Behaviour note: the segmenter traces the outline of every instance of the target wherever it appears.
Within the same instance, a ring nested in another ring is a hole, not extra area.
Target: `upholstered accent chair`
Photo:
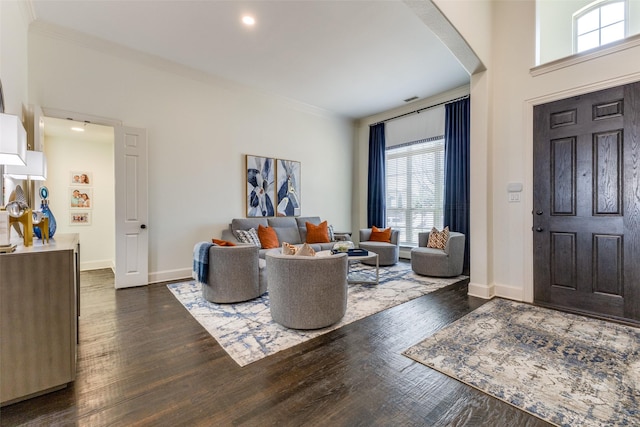
[[[399,230],[395,229],[391,230],[390,242],[370,241],[372,230],[371,228],[359,229],[359,247],[371,251],[378,254],[378,262],[380,266],[387,266],[396,264],[399,259]],[[375,265],[375,260],[363,260],[362,263],[369,265]]]
[[[348,263],[346,254],[341,254],[322,256],[308,256],[284,255],[275,250],[266,252],[267,274],[269,285],[269,299],[271,315],[274,321],[288,328],[297,329],[316,329],[329,326],[341,320],[346,313],[347,301],[347,273]]]
[[[259,248],[254,245],[222,246],[213,245],[209,249],[209,257],[207,283],[202,283],[203,297],[213,303],[232,303],[250,300],[258,297],[266,292],[267,288],[266,265],[265,260],[259,258],[258,252]]]
[[[444,249],[428,248],[429,232],[418,233],[419,241],[419,246],[411,249],[411,265],[414,272],[421,275],[439,277],[453,277],[462,274],[464,261],[465,239],[465,235],[457,232],[449,232],[449,237]]]

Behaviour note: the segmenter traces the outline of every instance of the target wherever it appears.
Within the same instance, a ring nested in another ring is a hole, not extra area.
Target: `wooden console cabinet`
[[[14,253],[0,254],[0,405],[2,406],[64,387],[75,379],[79,301],[79,238],[77,234],[60,234],[51,239],[48,245],[37,239],[31,247],[19,246]]]

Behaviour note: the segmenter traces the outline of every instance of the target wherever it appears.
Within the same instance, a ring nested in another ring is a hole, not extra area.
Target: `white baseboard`
[[[149,278],[149,284],[154,283],[169,281],[178,280],[190,280],[192,277],[192,272],[191,268],[182,268],[184,269],[167,270],[159,272],[150,272],[148,276]]]
[[[468,295],[485,299],[492,299],[495,295],[495,289],[493,285],[487,285],[470,282],[468,286]]]
[[[509,285],[499,284],[495,284],[495,296],[517,301],[524,301],[524,290],[522,287],[518,287]]]
[[[80,270],[83,271],[94,270],[108,268],[112,269],[112,272],[115,268],[113,260],[98,260],[95,261],[80,262]]]

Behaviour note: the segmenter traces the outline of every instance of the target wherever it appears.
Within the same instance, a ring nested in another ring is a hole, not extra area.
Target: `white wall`
[[[517,299],[532,300],[532,223],[533,105],[613,86],[640,79],[640,46],[631,46],[627,49],[535,75],[529,72],[535,62],[535,0],[520,1],[474,2],[440,0],[438,4],[452,23],[462,34],[483,32],[489,35],[493,53],[490,58],[481,57],[487,68],[487,72],[472,78],[471,92],[472,138],[472,162],[471,166],[472,186],[472,238],[475,242],[471,248],[472,270],[470,291],[481,296],[497,295]],[[486,27],[479,22],[471,22],[468,7],[480,7],[481,3],[492,10],[492,26]],[[508,182],[524,182],[523,203],[508,203],[506,190]],[[485,39],[465,37],[476,52],[486,51]],[[482,222],[484,197],[490,202],[486,221]],[[486,271],[477,263],[485,258],[487,263]],[[486,188],[481,184],[485,178],[490,179]],[[483,148],[474,155],[474,146]]]
[[[491,118],[494,106],[491,102],[494,79],[493,54],[494,56],[493,30],[495,18],[494,10],[498,2],[486,0],[434,0],[438,7],[479,57],[487,70],[471,75],[470,93],[471,127],[470,134],[471,168],[470,203],[471,207],[470,224],[471,235],[467,242],[470,248],[471,260],[470,272],[471,280],[469,285],[470,293],[478,295],[488,288],[493,276],[493,241],[491,237],[493,232],[491,183],[494,168],[491,156],[493,145],[492,129],[493,125]]]
[[[193,244],[219,235],[233,217],[245,217],[244,155],[249,154],[296,160],[302,163],[302,215],[320,215],[338,229],[350,230],[351,178],[353,124],[328,113],[275,96],[268,95],[96,40],[50,29],[40,30],[36,26],[31,28],[29,40],[29,86],[30,102],[44,107],[72,111],[121,120],[124,125],[147,128],[149,144],[149,268],[151,282],[190,276]]]
[[[27,56],[29,15],[25,2],[12,0],[0,1],[0,78],[2,85],[4,104],[4,113],[19,116],[26,125],[28,96],[27,73],[28,63]],[[0,165],[0,205],[4,205],[4,202],[15,187],[13,180],[3,178],[4,172],[4,166]]]
[[[85,142],[80,135],[75,138],[45,137],[45,152],[48,162],[48,174],[46,184],[49,190],[49,206],[57,221],[57,233],[79,233],[81,244],[81,271],[102,268],[113,268],[115,260],[115,204],[114,181],[114,147],[113,140],[104,142]],[[91,209],[71,209],[70,204],[70,191],[76,188],[83,192],[86,188],[91,189]],[[80,187],[70,185],[70,175],[72,171],[91,171],[91,180],[89,185]],[[91,225],[70,225],[69,216],[75,212],[89,212],[91,216]]]
[[[14,0],[1,0],[0,5],[0,77],[3,89],[5,105],[5,113],[23,117],[23,110],[26,106],[28,97],[27,87],[27,76],[28,16],[25,2]]]

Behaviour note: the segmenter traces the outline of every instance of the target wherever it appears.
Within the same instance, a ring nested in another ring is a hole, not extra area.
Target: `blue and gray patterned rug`
[[[562,426],[640,426],[640,329],[501,299],[494,299],[418,344],[405,351],[404,355],[551,423]]]
[[[209,302],[202,297],[201,285],[193,281],[171,284],[167,287],[198,322],[207,330],[241,367],[373,314],[427,294],[466,278],[462,276],[457,278],[443,279],[420,276],[413,273],[409,263],[401,262],[392,267],[380,267],[380,285],[365,285],[357,284],[349,285],[346,315],[341,321],[327,328],[309,331],[288,329],[272,321],[269,308],[268,293],[252,301],[234,304],[217,304]],[[371,275],[375,268],[356,264],[350,267],[350,272]]]

